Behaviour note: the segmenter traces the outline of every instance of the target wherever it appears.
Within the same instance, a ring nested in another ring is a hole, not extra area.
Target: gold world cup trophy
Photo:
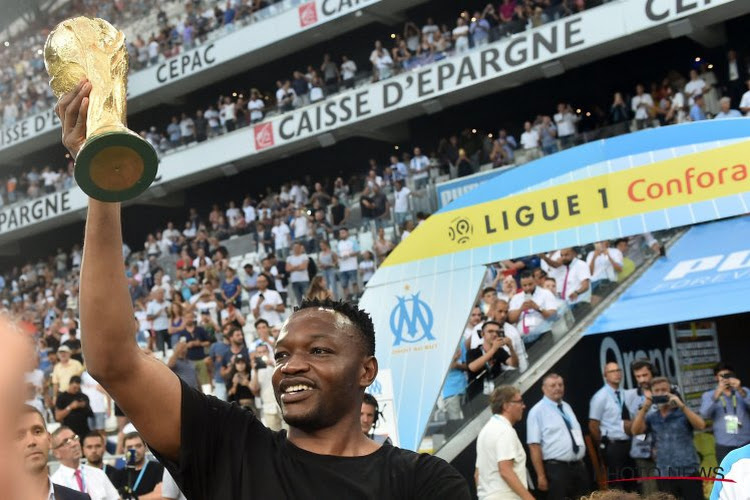
[[[87,195],[100,201],[116,202],[134,198],[146,190],[155,178],[158,166],[158,158],[155,150],[148,142],[126,127],[126,104],[128,65],[128,54],[123,33],[104,20],[76,17],[62,22],[49,34],[44,49],[45,66],[50,77],[50,85],[58,100],[63,94],[73,91],[82,79],[87,78],[91,84],[87,117],[86,140],[75,161],[75,177],[78,184]]]

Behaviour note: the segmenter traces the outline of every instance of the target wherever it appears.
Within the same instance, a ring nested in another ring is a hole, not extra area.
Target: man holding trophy
[[[124,127],[127,61],[122,34],[104,21],[78,18],[64,22],[51,34],[44,51],[52,87],[60,97],[56,110],[62,123],[63,142],[76,162],[76,180],[91,198],[87,217],[80,286],[80,311],[83,351],[89,372],[110,393],[190,499],[273,498],[470,498],[466,481],[443,460],[370,441],[360,430],[360,410],[364,391],[375,379],[379,368],[374,353],[374,329],[368,314],[348,304],[327,301],[303,304],[283,326],[275,347],[276,367],[271,381],[289,431],[271,432],[251,412],[204,395],[188,387],[164,364],[141,351],[135,341],[132,305],[123,268],[120,202],[145,191],[156,172],[155,156]]]

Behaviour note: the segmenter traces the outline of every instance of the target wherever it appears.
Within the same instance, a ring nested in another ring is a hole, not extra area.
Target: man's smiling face
[[[332,426],[348,415],[359,416],[363,390],[374,380],[377,373],[377,363],[374,357],[367,354],[363,337],[356,325],[344,315],[328,309],[316,308],[307,308],[295,313],[282,328],[275,350],[276,365],[272,380],[276,398],[283,412],[285,421],[291,426],[309,432]]]

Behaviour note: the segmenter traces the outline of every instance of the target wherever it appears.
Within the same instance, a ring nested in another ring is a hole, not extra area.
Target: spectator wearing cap
[[[542,390],[544,397],[529,411],[527,421],[527,440],[531,456],[531,460],[537,476],[538,491],[545,492],[547,500],[562,500],[566,498],[579,498],[589,490],[588,472],[582,459],[585,453],[585,446],[581,427],[570,405],[563,400],[565,387],[563,378],[555,373],[549,373],[542,380]]]
[[[71,378],[74,376],[80,377],[84,370],[82,364],[76,360],[71,359],[72,352],[69,346],[63,344],[57,351],[58,361],[53,368],[52,375],[53,393],[56,395],[67,391]]]
[[[90,432],[89,423],[89,418],[95,417],[91,409],[89,399],[81,390],[82,378],[78,375],[74,375],[70,379],[67,390],[58,394],[55,406],[55,418],[57,421],[73,430],[73,432],[80,436],[85,436]]]
[[[236,354],[232,359],[230,371],[226,379],[227,393],[229,402],[235,402],[244,407],[254,409],[254,396],[251,387],[251,370],[247,354]]]
[[[714,376],[717,383],[716,388],[703,393],[701,401],[700,413],[703,418],[712,420],[717,462],[721,462],[729,452],[750,443],[750,389],[742,385],[740,380],[732,367],[724,363],[719,363],[713,368]]]

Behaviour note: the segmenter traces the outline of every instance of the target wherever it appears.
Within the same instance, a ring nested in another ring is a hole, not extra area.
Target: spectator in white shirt
[[[464,331],[463,338],[466,345],[466,350],[476,349],[475,348],[482,344],[482,339],[479,334],[482,322],[482,314],[481,309],[477,306],[473,307],[468,321]]]
[[[337,249],[339,269],[339,278],[342,288],[343,298],[349,299],[349,284],[351,283],[352,298],[358,296],[358,283],[357,279],[358,269],[358,258],[359,248],[355,238],[350,236],[347,228],[341,228],[339,231],[339,240],[337,244]]]
[[[234,200],[230,200],[228,208],[225,213],[227,221],[230,227],[234,228],[238,225],[239,221],[242,217],[242,213],[236,206]]]
[[[293,246],[293,253],[286,260],[286,270],[290,275],[289,279],[297,304],[300,305],[303,297],[310,283],[308,271],[309,258],[305,252],[302,242],[296,241]]]
[[[383,48],[382,44],[379,40],[375,42],[375,47],[370,56],[370,61],[373,66],[373,81],[376,81],[386,79],[390,77],[392,73],[393,61],[388,51]]]
[[[648,122],[650,118],[650,111],[654,104],[651,95],[645,92],[645,87],[641,84],[636,85],[636,94],[631,101],[631,108],[635,115],[636,127],[640,130],[645,128],[648,126]]]
[[[258,292],[251,297],[249,306],[255,319],[264,319],[272,328],[276,326],[281,325],[282,321],[281,313],[285,311],[284,301],[278,291],[267,288],[269,285],[268,277],[264,274],[260,274],[257,279]]]
[[[219,114],[220,120],[222,124],[225,128],[227,132],[232,132],[236,127],[236,103],[232,102],[231,97],[226,96],[221,104],[221,108]]]
[[[274,246],[276,254],[279,259],[285,259],[289,252],[289,248],[291,241],[291,231],[287,224],[278,218],[274,218],[274,225],[271,230],[274,237]]]
[[[524,131],[520,137],[520,141],[522,146],[526,152],[531,158],[530,159],[536,158],[540,156],[540,137],[537,131],[532,126],[531,120],[524,123]]]
[[[592,296],[592,302],[595,306],[600,297],[604,297],[613,289],[617,280],[617,274],[622,270],[623,262],[623,254],[616,248],[610,247],[608,240],[595,243],[593,251],[589,252],[586,260],[591,274],[591,292],[597,294]]]
[[[426,35],[429,42],[431,45],[434,41],[434,34],[440,31],[439,27],[434,22],[433,17],[428,17],[425,24],[422,29],[423,35]]]
[[[179,124],[180,128],[181,136],[181,141],[183,145],[185,145],[195,140],[195,127],[194,120],[187,115],[184,111],[181,115],[181,120]]]
[[[453,39],[456,52],[460,54],[469,50],[469,27],[463,18],[459,17],[457,20],[457,26],[452,31],[452,39]]]
[[[526,453],[513,426],[521,421],[525,407],[520,391],[514,387],[506,385],[495,388],[490,396],[490,405],[493,415],[477,436],[477,454],[475,476],[477,487],[477,495],[480,500],[507,499],[533,500],[534,496],[528,492],[526,465]]]
[[[264,110],[265,104],[260,93],[257,89],[251,89],[251,96],[247,106],[248,110],[250,114],[250,123],[253,124],[260,122],[264,117]]]
[[[350,59],[346,55],[342,55],[342,63],[340,69],[342,80],[342,85],[346,88],[352,88],[354,85],[354,80],[356,75],[357,69],[356,63]]]
[[[532,270],[523,270],[520,276],[520,280],[522,291],[514,295],[509,304],[508,321],[514,324],[523,336],[524,341],[527,345],[539,338],[541,334],[550,331],[551,323],[547,323],[544,327],[539,326],[556,314],[557,301],[554,295],[547,290],[537,285]]]
[[[557,108],[558,112],[553,117],[555,123],[557,127],[557,136],[560,140],[562,149],[566,149],[572,146],[576,130],[576,124],[579,120],[579,116],[574,113],[570,105],[563,103],[559,103]]]
[[[419,189],[423,186],[426,185],[429,179],[429,171],[430,161],[428,157],[422,153],[421,147],[414,147],[414,156],[410,159],[409,168],[413,177],[415,189]]]
[[[405,186],[403,181],[397,179],[394,183],[394,212],[396,224],[397,226],[401,227],[406,221],[411,219],[411,214],[409,204],[409,200],[412,195],[419,196],[417,193],[413,193],[409,188]]]
[[[276,93],[276,98],[279,111],[284,112],[292,110],[294,101],[296,97],[296,92],[291,87],[291,82],[287,79],[283,83],[277,82],[278,89]]]
[[[693,105],[696,97],[704,95],[711,87],[702,79],[701,79],[697,70],[690,70],[690,81],[685,86],[684,91],[688,98],[688,103],[691,107]]]
[[[210,105],[204,113],[204,118],[208,121],[209,131],[209,137],[212,137],[218,135],[222,132],[219,119],[220,114],[214,107],[213,105]]]
[[[589,266],[584,262],[578,258],[573,248],[565,248],[560,251],[560,265],[548,274],[556,280],[558,293],[570,306],[577,319],[587,313],[590,309],[590,300],[591,296],[590,283],[591,277]]]

